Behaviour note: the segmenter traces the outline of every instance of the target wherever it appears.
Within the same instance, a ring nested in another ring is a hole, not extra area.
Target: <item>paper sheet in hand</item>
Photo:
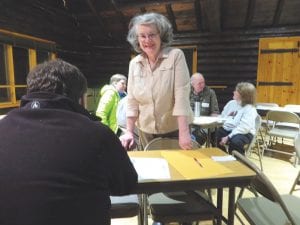
[[[168,163],[165,159],[159,158],[148,158],[132,157],[130,158],[138,174],[138,178],[139,180],[154,179],[170,179],[170,173]]]

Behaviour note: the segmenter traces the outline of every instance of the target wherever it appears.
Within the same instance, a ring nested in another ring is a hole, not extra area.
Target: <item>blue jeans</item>
[[[235,135],[229,139],[228,146],[229,147],[228,150],[231,155],[232,150],[236,150],[242,154],[245,154],[245,151],[244,146],[252,141],[253,137],[254,136],[250,133],[246,133],[248,134],[239,134]],[[226,151],[225,147],[219,144],[222,138],[230,134],[231,132],[232,131],[228,131],[221,127],[216,131],[217,147],[218,147],[223,150]]]

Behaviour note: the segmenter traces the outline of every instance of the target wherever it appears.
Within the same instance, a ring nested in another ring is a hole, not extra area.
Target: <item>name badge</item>
[[[207,108],[209,107],[209,103],[204,103],[206,102],[202,103],[202,107]]]

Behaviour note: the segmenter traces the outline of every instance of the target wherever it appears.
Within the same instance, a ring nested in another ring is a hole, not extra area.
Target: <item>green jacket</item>
[[[96,115],[101,118],[101,122],[109,127],[116,133],[117,133],[118,128],[117,121],[117,112],[116,114],[118,104],[120,100],[120,98],[117,90],[111,85],[106,85],[101,89],[100,94],[100,98],[96,112]]]

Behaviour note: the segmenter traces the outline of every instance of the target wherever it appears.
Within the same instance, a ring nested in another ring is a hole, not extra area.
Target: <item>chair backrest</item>
[[[268,112],[266,116],[267,122],[267,124],[269,124],[273,122],[280,122],[293,123],[300,124],[300,119],[298,115],[292,112],[286,111],[276,110],[272,110]]]
[[[179,145],[179,143],[178,139],[172,138],[163,138],[159,137],[152,140],[145,146],[144,150],[160,150],[177,149],[181,149]],[[196,141],[192,140],[193,149],[197,149],[201,147],[199,145]]]
[[[300,133],[295,137],[294,144],[296,153],[299,158],[300,158]]]
[[[260,115],[257,115],[255,122],[255,135],[254,135],[252,140],[245,150],[246,153],[249,152],[255,143],[256,142],[256,138],[260,128],[261,128],[262,120]]]
[[[274,202],[278,203],[290,221],[292,225],[296,225],[295,221],[294,220],[289,211],[287,206],[274,186],[266,175],[251,161],[243,155],[238,152],[234,150],[232,153],[236,158],[251,169],[255,171],[256,175],[256,177],[252,179],[251,183],[251,187],[256,191],[266,198]]]

